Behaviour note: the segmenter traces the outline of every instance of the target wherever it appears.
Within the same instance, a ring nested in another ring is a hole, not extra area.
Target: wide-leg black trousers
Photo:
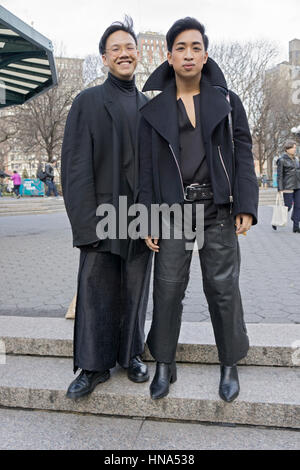
[[[239,287],[240,253],[233,217],[226,207],[218,210],[217,220],[204,230],[204,243],[199,253],[203,281],[203,288],[207,300],[220,362],[226,365],[233,365],[248,354],[249,345]],[[147,342],[150,352],[157,362],[171,363],[175,358],[177,344],[180,331],[183,306],[182,302],[188,282],[191,260],[193,251],[186,250],[186,240],[183,235],[181,239],[160,239],[158,244],[161,250],[155,256],[154,268],[153,313],[152,325],[148,335]]]
[[[144,329],[151,271],[151,254],[147,251],[137,255],[131,261],[125,261],[119,256],[106,252],[99,252],[82,249],[80,256],[77,297],[74,331],[74,373],[79,368],[92,371],[102,371],[112,368],[118,363],[126,369],[131,358],[143,353],[145,340]]]

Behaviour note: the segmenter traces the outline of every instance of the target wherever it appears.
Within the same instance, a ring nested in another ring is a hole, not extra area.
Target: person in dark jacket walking
[[[134,72],[138,61],[137,41],[131,18],[127,17],[123,23],[117,22],[108,27],[101,38],[99,48],[104,63],[110,70],[105,84],[84,90],[75,99],[67,119],[62,150],[62,184],[64,200],[73,231],[73,245],[80,249],[80,258],[74,332],[74,373],[80,367],[81,373],[68,387],[67,398],[77,398],[91,392],[97,384],[106,381],[110,376],[110,371],[117,363],[127,370],[128,378],[134,382],[146,382],[149,378],[148,369],[140,357],[144,349],[144,328],[151,269],[151,254],[141,239],[134,241],[126,237],[99,239],[97,229],[100,219],[97,209],[107,204],[115,209],[118,221],[122,213],[119,196],[126,197],[128,206],[136,199],[138,171],[137,145],[139,120],[139,109],[148,99],[135,86]]]
[[[50,197],[52,192],[53,192],[54,196],[58,198],[58,194],[55,182],[54,181],[55,176],[54,173],[54,169],[51,163],[46,163],[45,168],[45,176],[46,176],[44,181],[47,187],[46,197]],[[53,165],[57,165],[57,161],[55,157],[52,160]]]
[[[251,137],[245,111],[239,97],[228,89],[222,71],[207,53],[208,41],[204,26],[195,19],[190,17],[176,21],[167,34],[168,60],[155,70],[146,83],[142,91],[155,90],[163,91],[141,109],[142,118],[140,136],[140,185],[139,202],[150,210],[153,203],[185,206],[192,205],[194,226],[197,222],[195,216],[197,205],[204,205],[204,242],[199,252],[203,278],[203,285],[212,321],[221,367],[219,392],[222,399],[229,402],[235,399],[240,391],[236,363],[247,355],[249,345],[239,287],[240,254],[237,235],[246,232],[257,222],[258,186],[254,168]],[[188,282],[192,251],[186,249],[186,238],[183,232],[181,239],[163,237],[151,227],[145,242],[155,253],[153,299],[154,308],[152,323],[147,342],[150,352],[157,362],[155,375],[150,387],[151,398],[156,399],[166,396],[169,391],[169,384],[176,380],[176,368],[175,357],[181,322],[182,302]],[[170,219],[169,229],[175,233],[175,217]],[[201,230],[201,226],[196,225],[196,231]]]
[[[300,233],[300,229],[299,225],[300,221],[300,164],[299,159],[296,155],[296,142],[292,140],[288,140],[285,144],[284,148],[285,152],[277,161],[277,177],[278,191],[282,192],[285,204],[290,212],[293,205],[293,210],[290,218],[293,220],[293,233]],[[274,230],[278,227],[272,226]]]

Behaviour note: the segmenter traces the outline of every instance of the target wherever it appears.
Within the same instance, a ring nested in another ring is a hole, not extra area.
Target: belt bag
[[[192,184],[185,187],[185,200],[193,202],[193,201],[206,200],[213,199],[213,193],[210,185],[202,184],[204,185],[196,184]]]

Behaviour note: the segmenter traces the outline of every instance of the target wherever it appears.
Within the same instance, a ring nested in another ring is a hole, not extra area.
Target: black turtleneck
[[[131,139],[134,147],[135,143],[136,130],[137,106],[137,90],[135,84],[135,77],[131,80],[122,80],[118,78],[109,72],[108,75],[108,80],[115,89],[118,96],[117,98],[118,102],[122,107],[125,112],[131,135]]]
[[[132,80],[122,80],[115,76],[109,72],[108,75],[108,80],[122,92],[127,94],[131,94],[135,95],[136,93],[135,78],[134,76]]]

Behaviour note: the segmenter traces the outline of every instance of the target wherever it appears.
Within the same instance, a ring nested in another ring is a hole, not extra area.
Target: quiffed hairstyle
[[[99,50],[101,55],[105,54],[106,46],[106,42],[109,36],[115,32],[120,30],[124,31],[128,33],[132,36],[135,41],[135,42],[137,46],[137,38],[135,33],[133,29],[133,21],[131,17],[127,15],[126,14],[123,22],[119,22],[119,21],[113,23],[106,29],[101,38],[99,44]]]
[[[289,149],[294,147],[294,145],[297,145],[296,141],[292,140],[291,141],[290,139],[286,141],[284,145],[284,149],[285,151]]]
[[[182,19],[177,20],[172,26],[167,33],[166,38],[168,51],[171,52],[175,40],[178,35],[184,31],[193,29],[199,31],[202,35],[203,40],[205,49],[207,51],[209,43],[208,38],[205,33],[205,29],[204,25],[200,23],[197,19],[191,17],[187,17]]]

